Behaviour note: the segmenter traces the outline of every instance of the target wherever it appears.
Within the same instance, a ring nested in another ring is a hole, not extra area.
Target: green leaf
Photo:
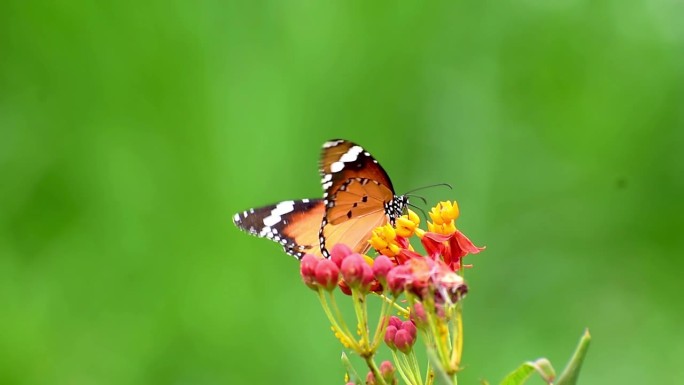
[[[558,380],[557,385],[574,385],[576,384],[580,369],[589,346],[591,339],[588,329],[585,329],[584,333],[580,340],[575,352],[566,366]]]
[[[543,380],[549,384],[551,384],[555,377],[555,372],[549,361],[543,357],[535,361],[526,362],[508,375],[504,379],[501,383],[501,385],[522,385],[531,375],[535,370],[541,376]]]

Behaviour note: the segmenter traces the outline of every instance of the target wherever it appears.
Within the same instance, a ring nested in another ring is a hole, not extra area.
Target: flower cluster
[[[369,370],[365,383],[385,385],[396,383],[395,370],[405,383],[420,385],[433,383],[436,371],[453,378],[459,370],[462,350],[462,335],[461,300],[468,291],[463,275],[465,268],[471,266],[462,264],[466,255],[479,253],[482,249],[475,246],[455,225],[460,212],[456,202],[441,202],[430,210],[427,231],[420,228],[420,218],[412,211],[397,219],[395,226],[387,224],[373,230],[368,244],[379,253],[375,258],[355,252],[340,242],[332,248],[330,259],[321,259],[312,255],[306,255],[301,259],[300,273],[305,284],[317,293],[334,333],[344,346],[352,350],[365,360]],[[349,328],[335,299],[336,288],[352,298],[356,319],[356,328]],[[433,361],[427,367],[424,378],[413,348],[417,340],[422,341]],[[375,364],[374,357],[383,340],[390,350],[395,364],[384,363],[379,367]],[[377,296],[382,300],[380,314],[371,320],[367,307],[368,296]],[[418,253],[410,242],[416,237],[426,253]],[[348,373],[359,384],[363,380],[348,369]],[[394,310],[406,320],[390,315]]]
[[[410,320],[402,322],[398,317],[392,316],[389,321],[389,324],[385,332],[384,341],[392,350],[397,349],[403,353],[408,354],[416,341],[417,333],[417,329],[413,321]]]

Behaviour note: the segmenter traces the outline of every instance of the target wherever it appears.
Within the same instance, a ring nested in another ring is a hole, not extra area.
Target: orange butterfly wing
[[[389,220],[385,208],[385,201],[393,199],[393,194],[388,188],[373,180],[362,178],[355,178],[347,181],[331,196],[329,201],[334,203],[328,205],[321,229],[322,234],[325,241],[324,248],[330,250],[337,243],[344,243],[356,252],[364,253],[371,247],[368,243],[374,229],[385,224]]]

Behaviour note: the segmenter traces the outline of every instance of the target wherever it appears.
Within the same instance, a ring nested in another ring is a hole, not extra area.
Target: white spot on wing
[[[336,146],[343,142],[343,140],[335,140],[333,141],[329,141],[324,143],[323,146],[324,148],[328,148]]]
[[[234,215],[233,220],[236,223],[240,222],[240,217],[239,213],[238,213]]]
[[[266,227],[262,228],[258,235],[260,237],[264,237],[268,235],[266,234],[271,234],[271,228],[268,226],[264,226]]]
[[[357,161],[359,154],[364,150],[359,146],[352,146],[346,153],[341,156],[339,160],[331,164],[330,169],[331,172],[334,173],[341,171],[344,167],[344,163],[349,163]]]
[[[337,161],[339,162],[336,162],[332,163],[330,168],[331,172],[335,173],[341,171],[343,168],[345,163]]]
[[[269,215],[269,216],[264,218],[263,220],[263,224],[268,227],[273,226],[279,222],[280,222],[281,218],[280,216]]]
[[[271,227],[278,223],[282,220],[282,215],[292,212],[294,209],[294,201],[285,201],[278,204],[275,208],[271,210],[271,214],[263,219],[264,226]]]
[[[356,161],[358,157],[358,154],[362,152],[364,150],[359,146],[352,146],[345,154],[344,153],[340,159],[341,162],[343,162],[347,163]]]

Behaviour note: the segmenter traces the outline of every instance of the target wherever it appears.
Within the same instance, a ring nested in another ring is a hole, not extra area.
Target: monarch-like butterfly
[[[319,167],[324,194],[322,199],[290,200],[234,214],[233,221],[237,227],[253,235],[270,239],[282,245],[286,253],[301,259],[306,253],[329,258],[329,251],[336,243],[344,243],[356,252],[365,253],[370,246],[367,241],[376,227],[384,225],[388,221],[394,225],[394,221],[402,214],[408,202],[408,198],[403,195],[396,196],[391,182],[386,172],[371,155],[360,146],[347,140],[338,139],[324,142]]]

